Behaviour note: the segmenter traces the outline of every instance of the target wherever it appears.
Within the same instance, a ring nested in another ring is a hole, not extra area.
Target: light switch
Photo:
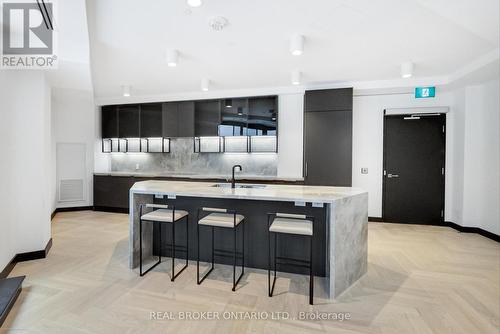
[[[361,174],[368,174],[368,168],[361,168]]]

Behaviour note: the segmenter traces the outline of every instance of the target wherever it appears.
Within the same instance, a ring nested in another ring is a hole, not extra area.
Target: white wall
[[[464,172],[463,183],[463,224],[467,226],[476,226],[500,235],[500,90],[499,79],[465,88],[465,114],[464,159],[463,168]]]
[[[4,267],[13,257],[17,253],[35,251],[44,249],[51,236],[50,216],[51,212],[50,193],[50,168],[51,164],[50,143],[50,89],[42,71],[26,71],[3,71],[0,77],[0,150],[2,154],[2,162],[0,168],[0,210],[2,214],[0,221],[0,269]]]
[[[383,110],[391,108],[409,108],[430,107],[451,106],[453,102],[453,97],[451,93],[447,92],[442,93],[438,91],[435,99],[415,99],[413,94],[361,95],[354,95],[353,101],[353,186],[367,190],[369,194],[369,217],[382,217],[382,185],[383,163]],[[447,162],[452,158],[452,151],[448,150],[453,140],[453,119],[452,114],[452,108],[447,115],[447,135],[446,142],[447,148],[446,163],[446,174],[445,219],[449,218],[451,211],[451,183],[449,179],[453,172],[453,164]],[[361,168],[368,167],[368,174],[361,174]]]
[[[304,93],[297,94],[285,94],[279,95],[278,143],[278,166],[277,173],[278,177],[302,178],[303,160],[303,134],[304,114],[303,109]]]
[[[95,110],[92,92],[85,90],[54,88],[52,92],[52,109],[53,139],[52,148],[54,153],[58,144],[81,144],[85,145],[85,177],[85,198],[83,201],[69,202],[58,202],[56,197],[57,193],[57,183],[56,176],[65,173],[65,168],[71,168],[72,162],[66,160],[71,159],[71,156],[60,156],[53,159],[54,170],[56,165],[56,160],[59,160],[60,170],[53,174],[52,184],[54,204],[57,207],[92,206],[94,159],[95,129]]]

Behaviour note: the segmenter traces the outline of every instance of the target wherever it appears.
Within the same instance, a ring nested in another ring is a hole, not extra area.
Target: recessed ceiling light
[[[238,107],[238,112],[236,113],[240,116],[244,115],[243,114],[243,110],[242,107]]]
[[[170,67],[175,67],[177,66],[178,58],[178,51],[174,49],[170,50],[168,50],[166,56],[167,61],[167,65]]]
[[[292,70],[291,81],[293,85],[299,85],[301,81],[301,72],[297,70],[293,71]]]
[[[201,90],[204,91],[208,91],[209,89],[209,79],[205,78],[204,77],[201,81]]]
[[[413,73],[414,65],[412,62],[405,62],[401,64],[401,77],[404,78],[408,78],[412,77]]]
[[[122,86],[122,93],[124,97],[130,97],[130,90],[131,90],[130,86],[126,85],[124,86]]]
[[[304,46],[304,38],[302,35],[296,34],[294,35],[293,35],[290,41],[290,50],[291,54],[295,56],[302,55]]]
[[[227,108],[231,108],[232,106],[232,99],[226,99],[225,102],[225,107]]]
[[[202,5],[202,0],[187,0],[187,4],[192,7],[198,7]]]

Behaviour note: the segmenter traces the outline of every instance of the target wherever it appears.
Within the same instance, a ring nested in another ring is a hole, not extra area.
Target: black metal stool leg
[[[172,259],[171,272],[172,270],[171,277],[171,281],[174,281],[175,277],[174,268],[175,270],[175,221],[172,221],[171,225],[172,239]]]
[[[175,263],[175,226],[172,227],[173,241],[173,248],[172,267],[172,276],[171,281],[174,281],[188,266],[188,240],[186,243],[186,262],[185,264],[177,274],[175,274],[175,269],[174,271]],[[187,225],[186,226],[186,235],[187,241],[189,237]],[[186,216],[186,222],[188,222],[188,216]],[[175,223],[176,222],[172,223],[175,224]]]
[[[211,263],[212,263],[211,267],[207,273],[201,278],[201,281],[199,278],[199,223],[198,225],[198,253],[197,272],[197,277],[198,275],[197,283],[198,285],[201,284],[214,269],[214,229],[212,226],[212,256]]]
[[[200,231],[199,233],[200,227],[198,221],[197,222],[197,284],[200,284],[199,275],[199,264],[200,246],[199,239]]]
[[[139,259],[140,274],[141,278],[143,276],[142,269],[142,221],[143,220],[139,219],[139,236],[140,234],[139,246],[140,250],[139,251],[140,258]]]
[[[140,275],[141,277],[153,269],[159,264],[161,263],[161,253],[162,249],[161,244],[161,223],[160,223],[159,227],[160,232],[159,239],[159,252],[158,261],[150,267],[150,268],[143,272],[142,269],[143,265],[142,256],[143,255],[142,248],[142,221],[140,221],[140,269]]]
[[[310,276],[309,281],[310,279],[309,304],[312,305],[313,305],[313,299],[314,293],[313,288],[314,284],[313,267],[313,236],[310,236],[310,263],[309,261]]]

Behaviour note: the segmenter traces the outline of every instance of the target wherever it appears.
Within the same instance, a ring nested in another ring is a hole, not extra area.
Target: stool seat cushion
[[[312,221],[308,220],[297,219],[278,217],[273,220],[273,221],[269,229],[270,232],[283,233],[303,235],[313,236],[313,225]]]
[[[150,221],[167,222],[172,222],[173,210],[167,209],[158,209],[143,215],[141,217],[142,220]],[[174,222],[179,220],[183,218],[188,215],[188,212],[183,210],[175,210],[175,215]]]
[[[204,225],[221,227],[234,228],[234,214],[228,213],[211,213],[198,221],[200,225]],[[236,227],[244,219],[244,215],[236,214]]]

